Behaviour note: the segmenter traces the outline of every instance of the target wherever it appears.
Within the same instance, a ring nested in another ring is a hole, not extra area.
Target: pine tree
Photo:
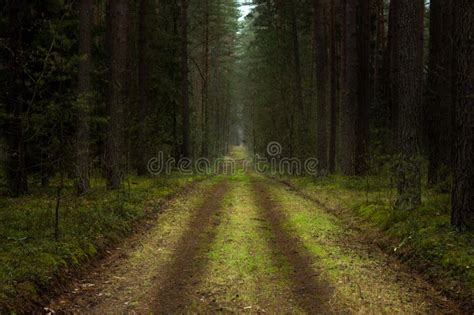
[[[92,24],[93,0],[81,0],[79,6],[79,24],[80,28],[79,41],[79,50],[80,58],[78,77],[78,84],[79,106],[76,137],[75,141],[76,159],[75,167],[76,175],[76,189],[78,194],[82,194],[88,191],[90,187],[89,180],[89,139],[90,135],[89,120],[91,101],[91,81],[92,59]]]
[[[428,169],[428,184],[435,185],[447,180],[449,173],[449,169],[452,162],[451,154],[453,110],[452,101],[453,103],[451,86],[452,76],[452,41],[451,37],[452,25],[452,0],[432,0],[430,3],[430,46],[427,94],[427,98],[425,104],[425,122],[426,138],[429,164]]]
[[[415,209],[421,202],[420,146],[422,93],[423,67],[423,24],[424,0],[393,0],[397,5],[394,29],[395,40],[393,58],[398,68],[394,77],[395,91],[397,97],[399,112],[399,128],[398,135],[400,142],[399,161],[397,173],[397,186],[398,192],[397,207],[403,209]]]
[[[344,69],[342,84],[342,92],[340,110],[340,164],[341,170],[344,175],[355,175],[356,171],[356,121],[358,114],[358,82],[360,65],[358,55],[357,12],[357,1],[353,1],[345,0],[344,25],[344,43],[343,47]]]
[[[189,93],[189,84],[188,47],[188,0],[181,0],[181,16],[180,20],[181,26],[181,49],[180,53],[181,57],[181,93],[182,137],[182,155],[185,157],[190,157],[190,116]]]
[[[473,100],[474,90],[474,64],[472,35],[474,31],[474,2],[467,0],[457,0],[453,2],[453,31],[454,49],[453,74],[455,117],[454,136],[454,185],[452,195],[452,224],[454,228],[461,231],[467,230],[474,231],[474,127],[474,104]]]
[[[125,0],[118,0],[116,1],[109,1],[107,9],[107,23],[106,42],[108,46],[109,58],[109,81],[107,85],[107,90],[106,109],[108,118],[105,159],[107,185],[108,189],[117,189],[121,187],[122,179],[124,170],[123,166],[124,162],[123,152],[124,140],[124,128],[125,92],[127,76],[127,55],[128,23],[130,11],[129,2]]]
[[[314,0],[314,48],[316,87],[315,86],[316,98],[316,119],[317,129],[316,133],[317,155],[320,169],[328,169],[328,150],[329,142],[328,117],[328,112],[330,101],[331,85],[330,68],[328,50],[329,45],[328,32],[328,20],[327,18],[329,10],[327,1],[322,0]]]
[[[149,148],[150,143],[149,134],[149,126],[148,126],[150,111],[151,113],[150,104],[151,99],[150,92],[150,62],[149,55],[150,51],[149,38],[149,25],[150,15],[149,11],[151,7],[148,0],[140,0],[139,6],[138,31],[138,72],[139,106],[138,112],[139,124],[138,130],[139,134],[138,142],[139,158],[137,169],[138,175],[147,175],[147,164],[150,157]]]

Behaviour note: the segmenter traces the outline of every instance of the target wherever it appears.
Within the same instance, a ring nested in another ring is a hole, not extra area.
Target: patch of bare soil
[[[338,314],[345,313],[334,305],[330,305],[333,289],[329,283],[323,279],[312,266],[314,262],[302,243],[298,238],[293,236],[284,228],[285,216],[281,211],[273,200],[262,182],[254,181],[252,183],[256,196],[257,204],[261,210],[263,218],[268,222],[275,237],[270,244],[274,253],[276,262],[288,265],[289,269],[288,274],[292,291],[293,298],[304,311],[310,314]]]
[[[204,269],[208,261],[207,256],[211,244],[216,235],[216,227],[220,222],[220,214],[219,212],[223,198],[228,189],[228,183],[225,181],[207,193],[205,201],[197,211],[191,220],[187,230],[182,236],[175,249],[173,257],[168,265],[161,271],[157,281],[158,285],[151,304],[153,314],[169,314],[182,313],[185,308],[195,299],[199,298],[197,293],[192,291],[199,283]]]

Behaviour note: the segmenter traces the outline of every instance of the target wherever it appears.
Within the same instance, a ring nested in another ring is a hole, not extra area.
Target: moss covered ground
[[[161,201],[199,177],[171,175],[163,178],[128,177],[125,181],[124,188],[116,191],[105,191],[103,180],[93,180],[91,192],[79,198],[74,195],[71,182],[67,181],[60,200],[59,212],[58,239],[55,238],[55,219],[57,184],[54,180],[49,188],[33,187],[30,195],[19,198],[1,198],[0,204],[0,304],[5,308],[17,308],[23,304],[40,303],[44,301],[44,293],[49,291],[60,275],[67,271],[78,269],[88,261],[109,247],[118,243],[125,237],[140,229],[139,221],[159,211]]]
[[[396,192],[387,179],[378,177],[352,178],[337,176],[331,176],[322,178],[314,178],[304,177],[284,179],[288,183],[305,196],[322,203],[327,211],[331,212],[352,225],[362,230],[367,230],[368,235],[381,238],[376,242],[392,255],[417,270],[449,295],[458,297],[470,304],[474,296],[474,235],[470,233],[460,233],[453,230],[450,225],[450,194],[440,192],[436,189],[424,187],[422,199],[423,203],[418,209],[411,211],[398,210],[394,208]],[[374,230],[375,234],[369,232]]]

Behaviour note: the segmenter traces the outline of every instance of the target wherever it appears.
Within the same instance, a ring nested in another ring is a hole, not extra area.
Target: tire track
[[[159,314],[168,314],[181,313],[191,304],[193,300],[199,298],[191,289],[199,283],[208,260],[206,255],[216,235],[216,227],[220,222],[219,212],[222,200],[229,188],[227,181],[223,181],[211,190],[206,193],[205,201],[196,211],[189,224],[189,226],[180,239],[175,249],[173,256],[169,262],[160,273],[164,277],[156,279],[159,285],[156,289],[152,303],[152,312]]]
[[[322,280],[312,266],[313,261],[301,242],[298,238],[293,236],[284,228],[285,216],[280,210],[277,204],[272,200],[271,196],[263,183],[254,179],[252,185],[255,192],[256,202],[262,212],[263,217],[269,224],[272,232],[276,238],[270,244],[273,250],[276,260],[289,264],[289,270],[288,275],[294,299],[305,312],[313,314],[318,313],[330,314],[339,312],[335,310],[333,305],[329,305],[332,295],[333,290],[328,282]]]
[[[132,312],[137,308],[136,303],[146,312],[150,297],[149,291],[154,288],[153,279],[160,269],[161,262],[165,261],[170,248],[174,248],[181,234],[187,227],[187,223],[202,202],[200,195],[211,189],[209,181],[199,180],[187,184],[170,195],[157,199],[151,199],[146,205],[150,210],[150,216],[136,224],[137,232],[116,244],[113,248],[104,252],[105,256],[92,259],[88,267],[67,279],[62,292],[49,301],[47,308],[57,314],[107,314]],[[39,305],[35,313],[44,313],[44,305]]]
[[[312,203],[326,213],[338,220],[338,224],[344,226],[344,231],[338,235],[337,243],[345,253],[355,253],[361,257],[370,257],[385,266],[384,277],[391,275],[391,283],[410,289],[407,294],[411,294],[415,296],[414,300],[423,301],[418,304],[427,305],[427,309],[436,314],[451,314],[472,313],[472,303],[470,300],[462,299],[451,292],[444,290],[441,284],[435,279],[430,278],[423,274],[423,265],[426,269],[426,264],[413,265],[413,262],[403,260],[400,256],[394,255],[393,248],[400,243],[387,240],[387,236],[382,233],[373,227],[365,227],[362,232],[361,226],[367,223],[363,218],[355,216],[341,205],[337,206],[331,205],[308,192],[306,192],[290,181],[276,178],[269,178],[277,185],[282,185],[295,196]]]

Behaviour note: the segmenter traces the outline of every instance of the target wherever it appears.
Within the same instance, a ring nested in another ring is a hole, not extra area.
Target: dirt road
[[[158,219],[155,226],[132,245],[125,244],[88,275],[76,283],[71,290],[54,300],[48,307],[59,313],[122,314],[227,313],[358,314],[453,314],[460,313],[455,304],[449,301],[427,283],[378,249],[358,242],[357,231],[351,231],[318,204],[304,198],[284,185],[255,174],[239,174],[231,176],[218,176],[198,184],[192,189],[170,201]]]

